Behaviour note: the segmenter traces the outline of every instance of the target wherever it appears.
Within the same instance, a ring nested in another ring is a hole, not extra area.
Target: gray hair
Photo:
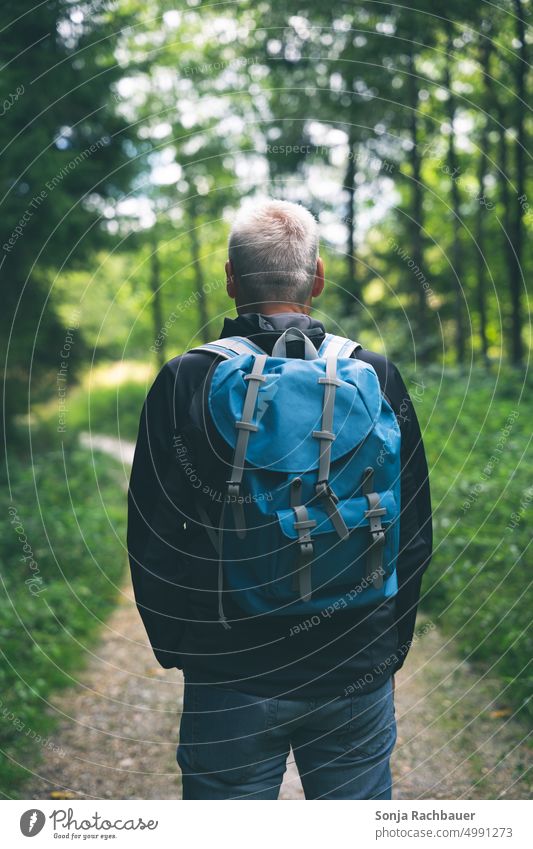
[[[258,304],[270,301],[305,304],[309,298],[315,276],[319,242],[318,223],[311,213],[299,204],[277,200],[268,200],[255,205],[248,205],[241,209],[233,225],[229,239],[229,254],[235,277],[248,304]]]

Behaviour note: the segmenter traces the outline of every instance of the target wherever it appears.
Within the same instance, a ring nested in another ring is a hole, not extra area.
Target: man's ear
[[[230,259],[225,263],[226,281],[227,285],[226,287],[228,296],[232,299],[235,299],[236,295],[236,290],[233,269]]]
[[[323,260],[318,256],[316,266],[316,271],[312,290],[310,295],[314,298],[319,297],[324,288],[324,267]]]

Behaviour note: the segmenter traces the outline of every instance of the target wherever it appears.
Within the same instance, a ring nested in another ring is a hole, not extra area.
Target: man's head
[[[276,200],[269,200],[253,206],[247,205],[239,212],[232,228],[229,240],[229,259],[226,264],[227,290],[230,297],[235,298],[238,312],[257,312],[268,313],[284,311],[309,312],[312,297],[319,296],[324,286],[323,264],[318,255],[319,238],[317,220],[300,204]]]

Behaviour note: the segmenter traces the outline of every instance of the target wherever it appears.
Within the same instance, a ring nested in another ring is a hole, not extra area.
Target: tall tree
[[[518,44],[518,55],[513,62],[513,73],[515,84],[515,107],[516,139],[514,145],[514,156],[516,191],[516,198],[513,198],[513,214],[511,220],[511,237],[513,250],[512,271],[510,280],[511,288],[511,358],[514,365],[518,366],[522,365],[524,353],[522,335],[523,319],[522,308],[523,268],[522,270],[524,229],[523,224],[526,195],[526,170],[525,157],[527,146],[525,114],[527,100],[526,91],[526,78],[528,67],[528,54],[524,16],[525,10],[523,0],[514,0],[513,4],[515,16],[515,37]]]
[[[162,296],[161,265],[159,253],[159,244],[156,225],[150,231],[151,242],[150,246],[151,250],[150,259],[150,286],[152,293],[152,311],[154,334],[154,340],[156,340],[156,358],[159,368],[163,367],[166,361],[166,339],[162,331],[164,324],[163,315]]]
[[[447,114],[449,127],[447,157],[453,217],[452,224],[453,235],[452,240],[453,273],[455,297],[455,338],[457,363],[463,365],[465,357],[464,297],[463,256],[461,240],[461,219],[459,177],[460,169],[456,149],[455,135],[456,103],[452,85],[453,46],[454,34],[454,26],[451,20],[446,19],[445,25],[446,37],[446,53],[444,65],[444,86],[447,93]]]
[[[477,198],[475,230],[477,270],[476,279],[479,337],[483,361],[486,366],[489,362],[488,352],[487,307],[486,286],[487,282],[486,265],[486,245],[485,238],[486,202],[485,198],[489,151],[490,150],[489,135],[490,127],[488,115],[486,114],[489,103],[491,89],[487,82],[491,73],[492,40],[484,36],[479,47],[479,63],[482,71],[481,110],[481,127],[480,131],[477,174]]]
[[[112,16],[105,1],[97,0],[79,8],[67,0],[50,0],[36,11],[31,0],[6,0],[0,8],[0,27],[3,31],[0,56],[4,68],[0,82],[0,101],[4,103],[0,129],[1,162],[0,193],[3,232],[0,271],[4,305],[0,315],[0,335],[7,393],[6,421],[27,405],[30,388],[32,395],[53,383],[65,334],[49,296],[50,270],[82,263],[97,246],[108,243],[108,235],[101,212],[117,203],[132,176],[131,160],[127,153],[128,133],[126,123],[116,115],[113,87],[122,74],[114,58],[115,28],[126,21],[118,13]],[[76,348],[74,344],[68,367],[74,365]]]

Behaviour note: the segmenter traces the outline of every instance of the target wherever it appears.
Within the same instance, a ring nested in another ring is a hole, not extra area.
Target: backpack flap
[[[319,380],[324,377],[324,360],[303,360],[268,357],[262,374],[265,379],[259,387],[256,401],[254,423],[258,428],[247,442],[246,463],[272,472],[295,473],[318,468],[320,456],[319,439],[312,439],[312,433],[320,431],[323,411],[323,390]],[[380,412],[382,399],[378,378],[372,367],[362,361],[352,360],[339,360],[337,366],[338,385],[336,391],[333,425],[336,437],[331,446],[331,463],[335,462],[364,440],[375,424]],[[251,373],[255,358],[252,354],[220,362],[213,376],[209,396],[209,410],[216,427],[225,441],[234,449],[238,436],[237,422],[241,420],[247,389],[246,375]],[[349,420],[349,428],[344,426]]]

